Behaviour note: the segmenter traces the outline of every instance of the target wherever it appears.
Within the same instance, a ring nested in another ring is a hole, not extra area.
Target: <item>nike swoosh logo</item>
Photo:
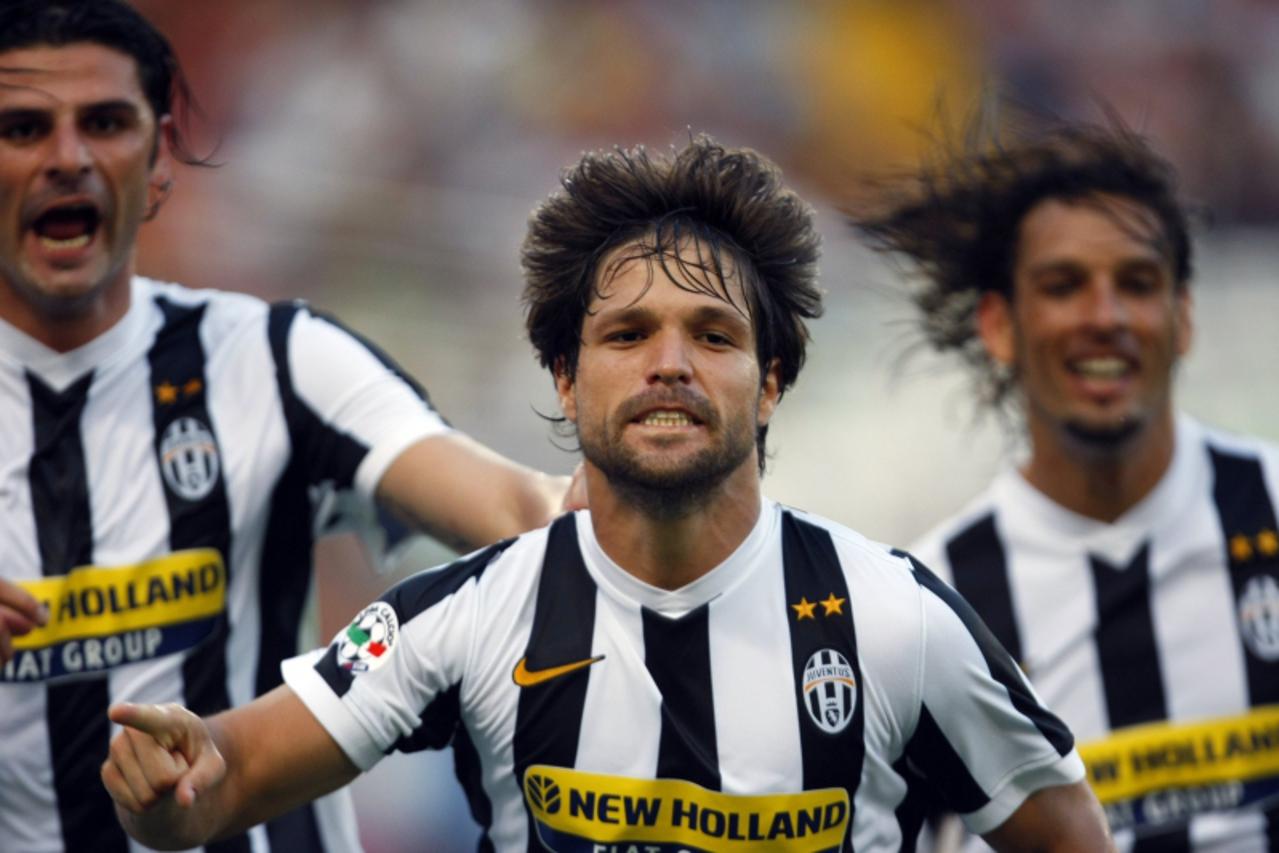
[[[521,687],[531,687],[590,666],[604,659],[604,654],[558,666],[537,670],[528,670],[527,665],[527,659],[522,657],[513,670],[512,676],[515,683]]]

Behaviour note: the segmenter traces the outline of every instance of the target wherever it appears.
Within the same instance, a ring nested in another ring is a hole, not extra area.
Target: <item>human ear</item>
[[[1177,355],[1183,358],[1190,350],[1194,335],[1193,310],[1193,302],[1188,286],[1183,284],[1178,287],[1175,297],[1176,301],[1175,310],[1175,342]]]
[[[993,291],[988,291],[981,296],[976,313],[977,331],[988,354],[998,363],[1005,366],[1010,366],[1014,363],[1015,352],[1011,303],[1006,296]]]
[[[553,370],[555,384],[561,410],[568,421],[575,423],[577,418],[575,384],[575,377],[570,373],[565,359],[561,357],[556,360]]]
[[[762,377],[757,416],[757,425],[761,427],[767,426],[779,402],[781,394],[781,364],[780,359],[774,357],[769,364]]]
[[[165,115],[158,122],[155,144],[155,151],[153,156],[148,179],[148,200],[144,221],[150,221],[157,215],[171,192],[173,183],[172,155],[169,140],[173,127],[172,116]]]

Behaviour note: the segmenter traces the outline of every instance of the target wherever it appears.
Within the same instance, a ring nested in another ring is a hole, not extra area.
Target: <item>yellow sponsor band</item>
[[[1193,787],[1279,775],[1279,705],[1257,707],[1247,714],[1188,723],[1161,722],[1121,729],[1105,739],[1081,745],[1079,751],[1088,768],[1089,781],[1103,804],[1124,801],[1169,788]]]
[[[543,765],[530,766],[524,777],[524,796],[538,824],[565,835],[603,844],[626,842],[681,845],[730,853],[759,853],[763,851],[818,851],[839,849],[845,836],[850,813],[847,791],[841,788],[761,795],[733,795],[714,791],[680,779],[638,779],[590,773]]]
[[[16,649],[37,649],[80,638],[107,636],[124,632],[192,621],[220,613],[225,608],[227,575],[222,556],[215,548],[185,550],[138,564],[112,567],[86,566],[75,568],[66,575],[18,582],[49,607],[50,617],[48,624],[13,640]]]

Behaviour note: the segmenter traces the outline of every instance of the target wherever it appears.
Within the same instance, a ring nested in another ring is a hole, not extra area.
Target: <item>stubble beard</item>
[[[653,520],[673,520],[689,516],[705,506],[710,497],[738,468],[752,459],[756,445],[754,432],[750,429],[736,428],[724,434],[724,440],[702,450],[677,465],[666,467],[647,464],[640,454],[627,447],[621,440],[622,429],[607,431],[599,443],[584,434],[579,436],[583,457],[603,473],[620,499]]]

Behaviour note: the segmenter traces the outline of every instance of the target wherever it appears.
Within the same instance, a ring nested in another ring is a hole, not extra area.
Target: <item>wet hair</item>
[[[1178,197],[1176,177],[1170,164],[1154,152],[1146,140],[1112,116],[1106,125],[1056,122],[1037,131],[1017,130],[1001,134],[974,121],[963,143],[939,146],[938,155],[919,172],[903,180],[892,181],[874,209],[848,211],[853,224],[871,246],[904,261],[914,287],[911,297],[920,313],[921,330],[928,345],[940,352],[956,352],[977,374],[979,398],[993,406],[1005,402],[1016,378],[992,360],[977,335],[976,312],[982,294],[991,291],[1013,298],[1013,274],[1022,220],[1038,204],[1049,199],[1086,203],[1106,194],[1131,200],[1152,213],[1159,227],[1152,243],[1170,263],[1178,288],[1187,286],[1191,276],[1189,214]]]
[[[682,149],[658,156],[641,147],[587,153],[561,176],[561,188],[533,211],[521,255],[525,279],[526,330],[544,368],[576,374],[583,324],[594,298],[605,298],[604,288],[623,265],[640,259],[659,265],[678,287],[724,299],[751,318],[761,378],[774,359],[778,361],[781,393],[794,383],[804,362],[809,336],[805,321],[822,315],[821,295],[816,282],[820,242],[810,207],[783,185],[780,169],[754,150],[725,148],[705,135],[697,135]],[[738,280],[747,305],[738,305],[728,282]],[[767,426],[756,433],[762,471]]]
[[[62,47],[78,43],[93,43],[113,49],[129,56],[135,61],[142,90],[157,120],[172,115],[174,122],[168,139],[175,158],[190,165],[207,165],[209,161],[194,154],[187,143],[184,133],[191,111],[199,112],[177,58],[168,40],[141,14],[121,0],[0,0],[0,52],[40,46]]]

